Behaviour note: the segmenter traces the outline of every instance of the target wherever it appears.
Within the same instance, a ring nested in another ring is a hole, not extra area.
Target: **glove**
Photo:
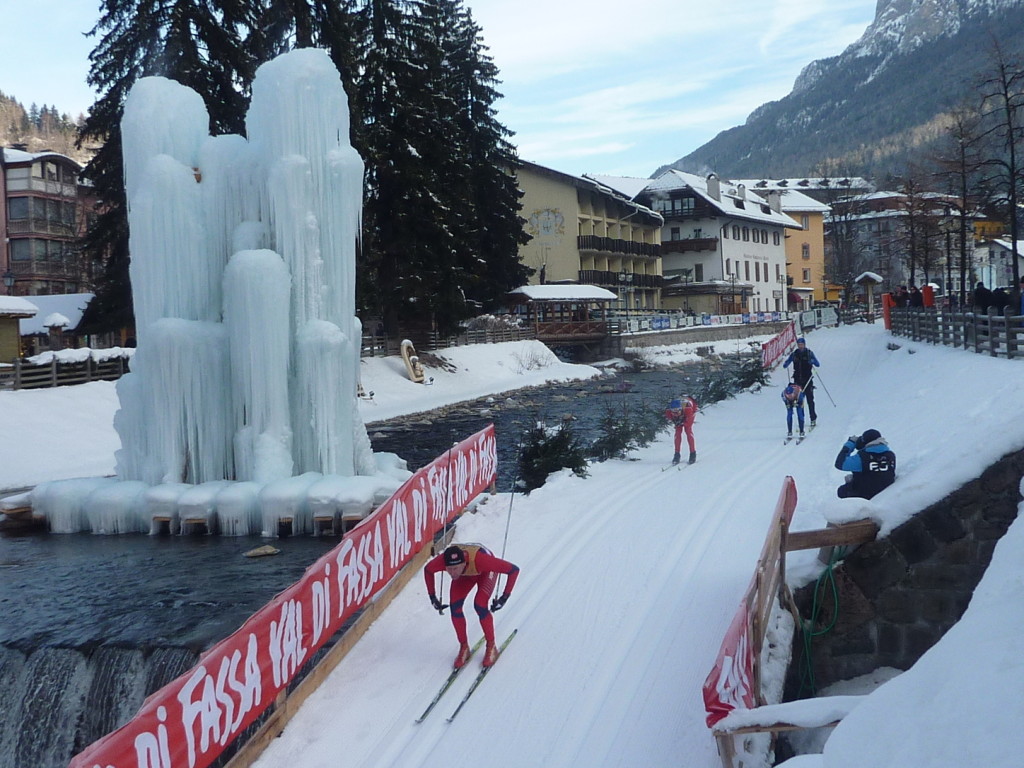
[[[845,447],[849,447],[851,449],[856,448],[859,440],[859,436],[855,435],[850,435],[852,436],[848,436]]]
[[[440,601],[435,595],[431,594],[429,597],[431,604],[436,611],[442,611],[444,607]]]
[[[491,604],[490,608],[492,612],[500,610],[505,604],[509,598],[509,594],[506,593],[494,599]]]

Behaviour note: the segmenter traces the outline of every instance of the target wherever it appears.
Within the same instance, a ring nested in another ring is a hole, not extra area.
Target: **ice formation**
[[[394,475],[380,471],[357,408],[360,325],[355,313],[355,255],[360,230],[363,162],[349,143],[349,111],[339,73],[323,50],[300,48],[259,67],[246,120],[246,136],[209,136],[209,116],[199,93],[159,76],[139,79],[127,97],[121,126],[130,236],[131,270],[138,347],[129,373],[117,383],[121,407],[114,420],[121,441],[116,470],[122,489],[103,487],[91,495],[109,501],[112,511],[106,515],[92,503],[71,504],[57,483],[33,495],[37,509],[58,508],[62,530],[85,518],[93,531],[155,530],[152,517],[170,520],[174,531],[190,520],[216,525],[218,499],[224,499],[227,533],[275,532],[280,519],[292,519],[295,534],[312,529],[307,488],[320,478],[351,478],[353,489],[331,493],[339,505],[372,507],[383,488],[395,489]],[[381,478],[370,489],[357,476]],[[231,494],[223,481],[246,485]]]

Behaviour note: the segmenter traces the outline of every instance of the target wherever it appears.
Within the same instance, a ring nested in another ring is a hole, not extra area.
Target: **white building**
[[[785,237],[787,229],[800,230],[802,225],[781,211],[779,194],[771,191],[764,198],[748,190],[745,185],[722,181],[714,174],[704,177],[671,169],[648,183],[636,197],[636,201],[660,213],[666,220],[662,230],[662,269],[667,282],[663,295],[663,306],[719,314],[750,312],[785,311],[787,298]]]

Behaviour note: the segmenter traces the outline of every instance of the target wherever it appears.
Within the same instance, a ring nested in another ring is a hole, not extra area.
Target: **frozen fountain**
[[[33,495],[33,506],[58,533],[87,528],[106,533],[154,530],[160,520],[175,532],[191,522],[217,528],[218,509],[224,507],[223,534],[273,533],[286,520],[296,533],[313,529],[313,517],[363,513],[388,497],[410,475],[394,454],[374,454],[356,406],[361,326],[355,315],[355,256],[360,231],[363,163],[349,142],[349,110],[338,72],[324,51],[304,48],[280,56],[257,70],[245,126],[248,136],[209,136],[209,116],[200,94],[173,81],[153,76],[136,82],[125,102],[122,133],[138,351],[117,389],[121,405],[114,422],[123,447],[116,454],[116,478],[45,483]]]

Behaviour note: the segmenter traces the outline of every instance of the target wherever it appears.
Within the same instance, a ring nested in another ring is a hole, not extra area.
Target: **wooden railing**
[[[743,715],[739,717],[727,716],[713,724],[712,730],[724,768],[736,768],[738,752],[735,738],[754,733],[774,733],[803,727],[781,720],[778,705],[767,705],[763,698],[761,671],[762,651],[771,615],[777,600],[781,609],[791,611],[797,619],[798,615],[786,581],[786,553],[805,549],[855,545],[872,541],[877,537],[878,525],[872,521],[866,520],[810,531],[790,532],[789,528],[797,501],[796,487],[791,477],[786,477],[754,574],[741,602],[740,610],[745,636],[753,649],[750,688],[754,705],[752,709],[732,711]],[[739,659],[735,637],[727,635],[718,658]],[[705,703],[708,704],[708,692],[723,681],[714,679],[720,671],[718,664],[705,683]],[[743,725],[735,724],[738,719]]]
[[[407,338],[411,340],[418,351],[431,351],[444,348],[475,344],[530,340],[537,338],[533,328],[508,328],[504,329],[470,330],[454,335],[444,335],[435,331],[425,332],[411,331],[400,337],[364,334],[362,338],[361,357],[399,355],[401,340]]]
[[[1010,359],[1021,356],[1021,342],[1024,337],[1024,316],[1015,314],[1014,309],[1008,307],[1001,314],[991,309],[988,313],[963,312],[932,308],[891,308],[890,313],[890,330],[895,335],[906,337],[916,341],[960,347],[993,356],[1004,356]]]
[[[19,359],[10,365],[0,366],[0,389],[33,389],[78,384],[101,380],[117,380],[128,371],[128,358],[119,357],[97,362],[90,358],[82,362],[72,363],[59,363],[55,357],[49,364],[33,365]]]

